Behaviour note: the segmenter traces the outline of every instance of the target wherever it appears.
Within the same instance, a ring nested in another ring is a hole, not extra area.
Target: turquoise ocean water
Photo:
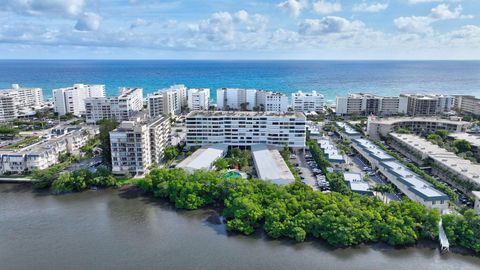
[[[106,84],[108,95],[115,95],[121,86],[144,88],[145,94],[173,84],[185,84],[188,88],[201,87],[216,89],[222,87],[238,87],[274,90],[289,94],[299,90],[308,91],[315,90],[325,95],[327,100],[333,100],[336,95],[343,95],[349,92],[368,92],[385,95],[397,95],[402,92],[434,92],[452,94],[471,94],[480,96],[480,61],[188,61],[166,60],[139,61],[135,60],[0,60],[0,88],[8,87],[12,82],[27,86],[43,88],[45,97],[51,96],[51,89],[64,87],[77,83]],[[212,98],[215,99],[215,91],[212,91]]]

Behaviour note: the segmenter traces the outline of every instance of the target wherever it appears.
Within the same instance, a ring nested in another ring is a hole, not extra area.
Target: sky
[[[480,0],[252,0],[31,0],[0,0],[0,59],[231,59],[400,59],[457,59],[480,60]]]

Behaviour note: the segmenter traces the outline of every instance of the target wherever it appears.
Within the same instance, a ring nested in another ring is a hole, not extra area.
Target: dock
[[[439,222],[439,235],[440,247],[440,251],[443,255],[443,253],[448,253],[449,251],[449,242],[444,230],[442,220],[442,218]]]
[[[18,177],[0,177],[0,183],[31,183],[35,180],[34,179]]]

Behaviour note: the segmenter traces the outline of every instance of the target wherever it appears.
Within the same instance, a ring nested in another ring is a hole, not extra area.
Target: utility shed
[[[293,175],[277,149],[268,147],[269,146],[262,144],[258,145],[253,145],[251,148],[255,166],[259,179],[269,180],[276,184],[282,185],[286,185],[290,183],[296,181]]]
[[[224,144],[216,144],[209,146],[205,146],[201,148],[196,151],[191,155],[177,165],[176,167],[184,169],[187,171],[192,173],[196,170],[208,170],[212,169],[214,162],[219,158],[224,157],[228,149],[228,145]]]

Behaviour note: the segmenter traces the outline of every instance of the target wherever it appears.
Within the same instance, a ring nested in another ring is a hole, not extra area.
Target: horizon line
[[[473,61],[480,61],[480,59],[304,59],[300,58],[296,59],[280,59],[282,58],[274,59],[237,59],[233,58],[229,59],[207,59],[209,58],[201,59],[194,59],[157,58],[152,59],[136,58],[30,58],[0,58],[0,61],[75,61],[141,61],[330,61],[343,62],[350,61],[373,61],[371,62],[390,61],[404,62],[411,61]]]

